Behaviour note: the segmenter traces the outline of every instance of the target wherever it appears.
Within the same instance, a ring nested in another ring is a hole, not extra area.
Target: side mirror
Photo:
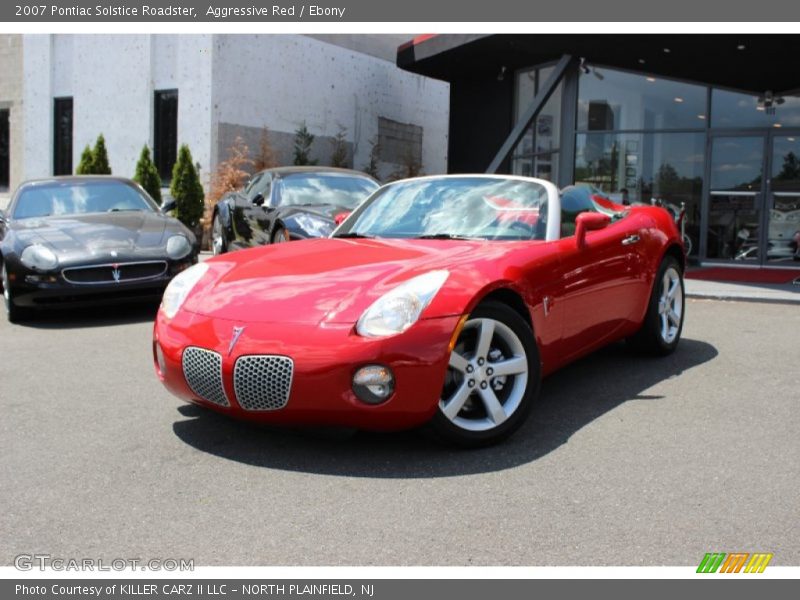
[[[173,210],[177,207],[177,203],[174,199],[170,199],[165,201],[160,210],[164,214],[165,214]]]
[[[334,221],[337,226],[341,224],[351,213],[352,212],[343,212],[335,215],[334,220]]]
[[[257,193],[252,199],[252,203],[254,206],[258,206],[260,207],[264,205],[265,201],[263,194],[259,193]]]
[[[576,222],[576,228],[575,232],[576,244],[578,248],[582,248],[586,246],[585,238],[588,231],[600,230],[604,228],[610,223],[611,219],[608,215],[602,213],[592,212],[584,212],[577,215]]]

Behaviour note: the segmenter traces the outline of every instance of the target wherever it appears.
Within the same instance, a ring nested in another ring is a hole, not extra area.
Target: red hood
[[[482,241],[420,240],[314,239],[235,252],[208,260],[209,271],[193,290],[184,305],[184,310],[222,319],[251,322],[314,323],[327,322],[354,323],[372,302],[398,284],[412,277],[435,269],[449,269],[451,274],[443,289],[453,285],[463,290],[465,280],[479,287],[482,281],[479,265],[509,250],[509,245]],[[458,313],[464,306],[450,306],[444,302],[435,302],[426,312],[427,317]]]

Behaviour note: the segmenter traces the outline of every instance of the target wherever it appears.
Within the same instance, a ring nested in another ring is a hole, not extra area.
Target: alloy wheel
[[[523,343],[514,331],[503,322],[490,318],[475,318],[467,321],[450,356],[448,373],[439,406],[442,414],[454,425],[460,429],[475,432],[488,431],[501,425],[509,419],[521,405],[525,397],[529,374],[528,360]]]
[[[676,338],[680,332],[683,315],[683,285],[680,273],[671,265],[664,273],[661,283],[661,292],[658,303],[658,311],[660,322],[660,335],[663,342],[670,345]]]

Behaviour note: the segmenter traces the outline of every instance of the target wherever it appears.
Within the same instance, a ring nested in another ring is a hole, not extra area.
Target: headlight
[[[184,302],[190,291],[205,274],[209,267],[204,263],[200,263],[187,269],[174,277],[165,290],[162,301],[161,307],[165,315],[169,318],[173,318]]]
[[[25,248],[21,254],[20,260],[26,267],[40,271],[50,271],[56,269],[58,265],[58,259],[55,253],[51,250],[43,245],[35,244]]]
[[[448,277],[449,271],[441,270],[427,273],[413,278],[399,285],[374,302],[363,314],[357,322],[356,330],[359,335],[367,337],[381,337],[393,335],[403,332],[413,325],[419,318],[423,310],[428,306]]]
[[[186,237],[182,235],[174,235],[167,240],[166,251],[169,258],[176,260],[186,257],[192,251],[192,245]]]
[[[307,214],[301,213],[294,216],[295,221],[310,237],[327,237],[334,230],[334,224],[329,221]]]

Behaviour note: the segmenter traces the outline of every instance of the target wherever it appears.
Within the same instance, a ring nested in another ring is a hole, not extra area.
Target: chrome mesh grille
[[[200,398],[222,406],[230,406],[223,387],[222,370],[222,357],[218,353],[198,347],[187,347],[184,351],[182,357],[182,365],[185,379],[193,392]]]
[[[260,411],[276,410],[283,408],[287,404],[291,388],[293,373],[293,360],[287,357],[272,355],[252,355],[239,357],[235,364],[234,371],[234,388],[237,401],[245,410]]]

